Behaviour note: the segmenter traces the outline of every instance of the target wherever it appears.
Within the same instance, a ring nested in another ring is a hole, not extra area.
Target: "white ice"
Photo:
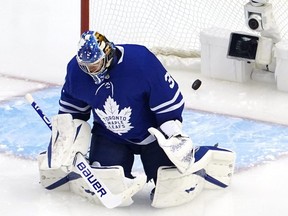
[[[145,186],[142,192],[134,196],[134,202],[131,206],[109,210],[103,207],[89,203],[84,199],[67,192],[54,192],[43,189],[39,184],[37,161],[21,159],[9,154],[0,154],[0,215],[27,215],[31,216],[56,215],[62,216],[79,215],[117,215],[121,216],[128,215],[177,215],[177,214],[198,216],[256,216],[287,215],[288,209],[286,198],[288,191],[286,184],[288,180],[287,168],[288,158],[284,156],[273,161],[268,162],[260,166],[236,172],[230,187],[222,190],[205,190],[190,203],[182,206],[164,209],[156,209],[150,206],[149,193],[152,185]],[[179,81],[188,106],[196,109],[214,111],[234,115],[243,115],[248,118],[260,119],[267,121],[283,123],[283,118],[288,116],[284,108],[282,111],[283,101],[287,101],[287,94],[276,90],[273,85],[265,85],[258,83],[249,83],[243,84],[221,81],[205,78],[199,73],[180,71],[173,71],[172,75]],[[1,88],[1,103],[5,103],[5,99],[23,95],[27,92],[43,88],[46,84],[0,76]],[[198,77],[204,82],[198,91],[191,90],[191,84]],[[244,103],[248,106],[238,107]],[[274,107],[278,107],[276,113]],[[272,99],[274,103],[269,103]],[[267,103],[267,107],[262,106]],[[242,108],[243,113],[239,113]]]

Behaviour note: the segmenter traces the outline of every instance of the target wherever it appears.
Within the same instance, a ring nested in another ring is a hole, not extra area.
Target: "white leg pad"
[[[40,180],[40,184],[45,188],[49,190],[55,190],[53,189],[60,190],[69,190],[69,184],[63,183],[65,184],[58,184],[61,179],[66,178],[66,177],[69,173],[69,172],[66,167],[54,168],[41,168],[41,165],[46,158],[47,158],[46,153],[45,153],[38,155],[38,161]]]
[[[64,191],[62,190],[70,191],[82,197],[87,199],[91,202],[96,204],[103,205],[94,193],[89,189],[89,187],[81,175],[76,172],[76,168],[72,167],[72,170],[68,170],[66,166],[61,166],[63,167],[57,168],[39,169],[40,173],[40,182],[42,186],[49,190],[57,190]],[[142,189],[146,182],[146,175],[140,175],[133,179],[129,179],[125,178],[123,168],[120,166],[112,166],[110,167],[100,167],[92,168],[93,174],[96,178],[101,180],[109,189],[113,194],[119,194],[128,189],[134,187],[133,192],[129,193],[129,196],[124,200],[120,206],[128,206],[133,203],[132,196],[133,196]],[[38,155],[38,161],[41,165],[41,161],[46,158],[45,154]]]
[[[135,184],[141,184],[142,186],[138,188],[138,190],[134,192],[131,196],[124,200],[120,206],[128,206],[133,203],[132,196],[142,189],[142,188],[146,182],[146,178],[144,175],[137,177],[134,179],[129,179],[125,178],[123,168],[120,166],[112,166],[110,167],[102,167],[92,168],[93,174],[103,182],[110,190],[114,194],[119,194],[126,190],[130,187]],[[102,204],[95,194],[93,194],[86,183],[82,177],[78,179],[70,182],[70,190],[74,193],[89,200],[91,202],[96,204],[103,205]]]
[[[201,147],[203,151],[199,151],[200,157],[189,169],[187,172],[181,174],[176,167],[160,167],[158,170],[158,176],[152,206],[158,208],[162,208],[181,205],[189,202],[195,198],[204,188],[211,189],[217,189],[229,187],[233,174],[235,165],[236,153],[227,149],[213,147],[211,148]]]
[[[232,176],[233,176],[235,166],[236,154],[235,152],[229,151],[209,150],[212,154],[210,161],[206,167],[205,166],[206,175],[205,179],[206,179],[204,187],[208,189],[215,189],[224,188],[230,185]],[[218,183],[216,182],[219,181]]]
[[[189,202],[195,198],[202,190],[206,181],[200,176],[192,173],[187,174],[181,174],[176,167],[161,167],[158,169],[158,173],[156,186],[153,200],[151,206],[158,208],[162,208],[176,206]]]

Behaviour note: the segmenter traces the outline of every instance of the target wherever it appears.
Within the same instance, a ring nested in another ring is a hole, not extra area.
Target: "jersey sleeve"
[[[86,121],[88,121],[90,117],[91,111],[91,107],[85,102],[79,99],[75,96],[75,92],[73,93],[72,81],[71,74],[69,74],[69,69],[67,69],[68,72],[65,79],[65,82],[62,88],[61,95],[59,102],[59,109],[58,113],[60,114],[67,113],[71,114],[74,119],[80,119]]]
[[[57,113],[61,114],[66,113],[70,113],[74,119],[80,119],[86,121],[88,121],[90,117],[91,109],[91,107],[84,102],[81,101],[74,98],[63,88],[61,93],[61,97],[59,101],[59,107],[60,105],[59,112]]]
[[[173,78],[165,69],[160,63],[155,60],[155,64],[154,71],[152,70],[150,81],[150,89],[149,102],[150,108],[155,114],[158,125],[160,125],[167,121],[172,120],[178,120],[182,122],[182,114],[184,106],[184,100],[181,92],[179,88],[178,84]]]

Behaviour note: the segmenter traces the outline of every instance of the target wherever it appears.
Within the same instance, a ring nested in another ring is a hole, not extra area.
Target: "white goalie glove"
[[[194,147],[191,139],[186,135],[182,131],[182,123],[177,120],[172,120],[164,123],[159,127],[165,134],[169,138],[166,138],[162,132],[157,129],[152,127],[147,130],[154,136],[155,136],[160,146],[165,152],[168,157],[171,160],[181,173],[185,173],[194,162]]]

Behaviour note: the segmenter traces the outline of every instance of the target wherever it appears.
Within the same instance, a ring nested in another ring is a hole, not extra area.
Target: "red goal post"
[[[84,31],[89,30],[89,21],[90,11],[89,6],[90,0],[81,0],[81,7],[80,5],[81,10],[80,15],[81,13],[81,18],[80,22],[81,21],[80,33],[81,35]]]

